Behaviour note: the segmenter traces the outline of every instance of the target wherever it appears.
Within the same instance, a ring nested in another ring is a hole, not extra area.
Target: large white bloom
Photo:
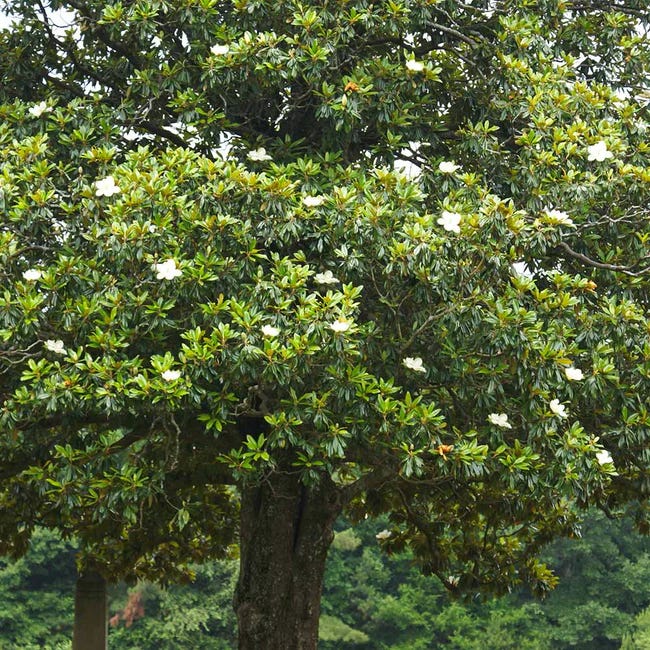
[[[413,357],[405,357],[402,362],[405,367],[413,371],[418,372],[422,372],[422,373],[426,372],[426,368],[424,367],[422,359],[419,357],[411,358]]]
[[[272,158],[266,151],[264,147],[259,148],[251,151],[247,154],[247,158],[252,161],[256,161],[259,162],[271,160]]]
[[[37,118],[42,116],[43,114],[52,111],[51,107],[48,106],[46,101],[41,101],[40,103],[33,105],[35,106],[30,107],[29,112],[32,116]]]
[[[226,44],[215,44],[210,50],[213,55],[218,56],[223,56],[229,53],[229,46]]]
[[[344,332],[348,330],[350,326],[350,322],[344,320],[338,319],[329,324],[329,328],[336,332]]]
[[[169,280],[173,279],[182,275],[182,271],[176,267],[176,263],[175,260],[171,258],[162,263],[158,263],[154,265],[157,272],[157,279],[164,279]]]
[[[493,424],[502,428],[511,429],[512,427],[510,423],[508,422],[508,418],[507,414],[503,413],[493,413],[488,416],[489,423]]]
[[[596,456],[597,460],[601,465],[613,463],[613,460],[610,454],[607,450],[602,450],[597,452]]]
[[[462,218],[460,214],[455,212],[445,210],[441,213],[441,217],[437,221],[438,224],[442,226],[447,231],[458,233],[460,233],[460,223]]]
[[[385,529],[376,534],[376,539],[380,541],[390,538],[392,534],[390,530]]]
[[[304,206],[309,208],[313,207],[317,207],[323,204],[325,200],[325,197],[318,195],[320,196],[307,196],[303,197],[302,201]]]
[[[566,212],[560,210],[548,208],[544,210],[544,213],[547,218],[547,220],[555,224],[561,225],[565,225],[569,226],[573,225],[573,221]]]
[[[267,324],[262,326],[261,331],[264,336],[273,337],[275,337],[279,335],[280,331],[280,329],[276,327]]]
[[[62,340],[46,340],[44,343],[44,347],[49,351],[58,354],[63,355],[67,353]]]
[[[340,282],[333,274],[329,269],[324,272],[315,274],[314,281],[319,284],[336,284]]]
[[[566,378],[570,381],[581,381],[584,377],[582,370],[579,369],[572,366],[565,368],[565,374]]]
[[[28,281],[36,281],[42,277],[42,272],[37,269],[28,269],[21,274],[23,278]]]
[[[461,167],[452,161],[441,161],[438,166],[439,172],[447,174],[452,174],[458,170]]]
[[[556,415],[562,418],[567,418],[568,414],[564,405],[562,405],[558,399],[554,399],[550,401],[549,406],[552,412]]]
[[[588,152],[588,161],[597,161],[601,162],[605,160],[613,157],[613,153],[609,151],[605,142],[604,141],[600,141],[595,144],[588,146],[587,150]]]
[[[406,61],[405,66],[409,71],[414,72],[419,72],[423,71],[425,66],[422,62],[414,60],[415,59],[410,59]]]
[[[169,382],[178,380],[181,376],[181,371],[169,369],[162,372],[161,376],[164,381]]]
[[[115,194],[120,193],[120,189],[116,184],[114,179],[112,175],[108,175],[106,178],[95,181],[95,187],[96,189],[95,193],[97,197],[104,196],[109,197]]]

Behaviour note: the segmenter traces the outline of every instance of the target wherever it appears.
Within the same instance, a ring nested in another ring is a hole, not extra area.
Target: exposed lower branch
[[[345,486],[341,491],[341,503],[344,504],[350,503],[355,497],[371,489],[375,489],[379,488],[390,480],[398,475],[398,468],[387,464],[378,467],[349,485]]]

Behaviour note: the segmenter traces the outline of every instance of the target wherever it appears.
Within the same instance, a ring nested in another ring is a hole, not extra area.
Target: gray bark
[[[95,571],[88,571],[78,576],[75,593],[75,612],[72,650],[108,650],[107,639],[108,635],[107,622],[107,597],[106,582],[102,575]]]
[[[263,484],[244,489],[242,497],[240,555],[240,574],[234,602],[238,620],[240,650],[316,650],[318,642],[318,626],[323,578],[327,553],[333,537],[333,526],[340,509],[340,490],[325,477],[319,485],[307,487],[301,484],[295,475],[277,473]]]

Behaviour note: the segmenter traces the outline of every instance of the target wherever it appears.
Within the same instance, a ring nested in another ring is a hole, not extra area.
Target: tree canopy
[[[354,520],[390,513],[382,545],[389,552],[411,546],[425,572],[438,575],[450,590],[505,589],[521,581],[546,591],[556,580],[535,557],[546,541],[573,531],[579,509],[634,504],[640,526],[647,528],[649,339],[648,86],[647,3],[549,0],[277,3],[262,0],[10,1],[4,3],[16,22],[0,34],[0,207],[0,343],[2,549],[21,552],[36,522],[79,534],[88,551],[109,575],[167,573],[182,560],[224,554],[238,538],[243,562],[236,602],[242,628],[265,599],[297,613],[306,588],[318,592],[334,520],[343,510]],[[284,582],[263,579],[295,561]]]

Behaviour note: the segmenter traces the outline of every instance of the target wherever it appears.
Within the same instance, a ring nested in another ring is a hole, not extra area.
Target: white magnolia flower
[[[607,450],[602,450],[596,453],[596,457],[598,462],[602,465],[606,464],[613,463],[613,460],[610,454]]]
[[[409,71],[414,72],[419,72],[423,71],[425,66],[422,62],[413,59],[409,59],[405,64],[405,66]]]
[[[273,337],[278,336],[280,332],[280,329],[273,326],[267,324],[267,325],[262,326],[261,331],[264,336]]]
[[[225,44],[216,44],[210,49],[211,53],[216,56],[223,56],[229,53],[229,46]]]
[[[62,340],[46,340],[44,343],[44,347],[49,351],[54,353],[63,355],[67,353]]]
[[[256,161],[258,162],[271,160],[272,158],[266,151],[264,147],[259,148],[251,151],[247,154],[247,158],[252,161]]]
[[[511,429],[512,427],[510,423],[508,422],[508,418],[507,414],[503,413],[493,413],[488,416],[489,423],[493,424],[502,428]]]
[[[581,381],[584,377],[583,372],[578,368],[572,366],[565,368],[565,374],[566,378],[570,381]]]
[[[390,538],[392,534],[389,530],[385,529],[376,534],[376,539],[380,541]]]
[[[36,281],[42,277],[42,272],[37,269],[30,269],[23,272],[22,275],[23,278],[28,281]]]
[[[329,324],[329,328],[336,332],[344,332],[348,330],[350,326],[350,322],[344,320],[338,319]]]
[[[451,232],[460,233],[460,229],[461,215],[458,213],[445,210],[441,213],[441,217],[437,221],[438,224],[443,226],[444,229]]]
[[[424,367],[422,359],[419,357],[412,358],[410,357],[405,357],[402,362],[405,367],[413,371],[418,372],[422,372],[422,373],[426,372],[426,368]]]
[[[555,224],[562,225],[573,225],[573,221],[566,212],[560,210],[547,208],[543,211],[548,220]]]
[[[109,197],[115,194],[120,193],[120,189],[116,184],[114,179],[112,175],[110,175],[105,178],[99,180],[95,182],[95,186],[96,190],[95,193],[97,197],[104,196]]]
[[[46,101],[41,101],[40,103],[36,104],[29,109],[29,112],[32,116],[37,118],[42,116],[43,114],[51,111],[52,109],[47,105]]]
[[[550,401],[549,406],[552,412],[556,415],[562,418],[567,418],[568,414],[564,405],[562,405],[558,399],[554,399]]]
[[[322,196],[305,196],[302,201],[305,206],[310,208],[313,207],[317,207],[323,204],[326,198]]]
[[[324,272],[315,274],[314,279],[316,283],[321,284],[335,284],[340,282],[332,273],[329,269]]]
[[[162,372],[161,376],[164,381],[169,382],[178,380],[181,376],[181,371],[169,369]]]
[[[157,272],[157,279],[164,279],[169,280],[173,279],[182,275],[182,271],[176,267],[176,263],[175,260],[171,258],[162,263],[158,263],[154,265]]]
[[[597,143],[592,145],[587,148],[588,152],[588,161],[597,161],[601,162],[609,158],[613,158],[613,153],[607,149],[607,145],[604,141],[600,141]]]
[[[441,161],[438,166],[439,172],[447,174],[452,174],[458,170],[461,167],[452,161]]]

